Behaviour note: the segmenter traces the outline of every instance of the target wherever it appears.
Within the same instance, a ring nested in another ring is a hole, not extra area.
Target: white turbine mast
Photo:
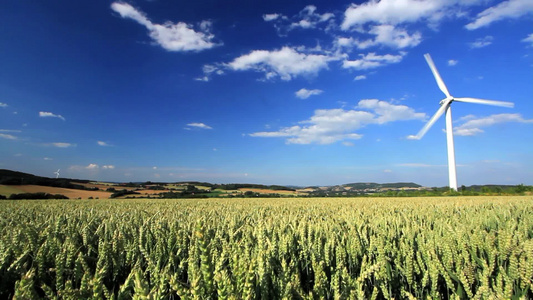
[[[455,101],[506,107],[513,108],[515,104],[511,102],[497,101],[466,97],[464,98],[456,98],[451,95],[439,74],[436,67],[429,54],[425,54],[424,56],[432,72],[441,91],[445,94],[446,98],[440,101],[441,106],[433,116],[415,136],[408,136],[412,139],[421,139],[431,127],[440,117],[445,112],[446,117],[447,152],[448,156],[449,182],[449,188],[457,191],[457,182],[456,169],[452,122],[451,109],[451,103]]]
[[[60,169],[59,169],[55,172],[53,173],[56,174],[56,179],[59,177],[60,173],[59,174]]]

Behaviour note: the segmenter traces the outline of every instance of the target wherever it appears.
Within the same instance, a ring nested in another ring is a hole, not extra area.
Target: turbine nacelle
[[[450,97],[451,98],[445,98],[440,101],[439,104],[441,106],[443,105],[448,101],[451,103],[454,99]]]

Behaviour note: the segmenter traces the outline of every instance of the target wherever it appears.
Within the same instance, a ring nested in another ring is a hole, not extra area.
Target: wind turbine
[[[59,174],[60,169],[59,169],[55,172],[53,173],[56,174],[56,179],[59,177],[60,173]]]
[[[447,152],[448,156],[449,182],[449,187],[457,192],[457,184],[456,169],[452,122],[451,109],[451,103],[455,101],[462,102],[481,104],[506,107],[510,108],[514,107],[514,103],[509,102],[489,100],[474,98],[456,98],[451,95],[439,74],[436,67],[429,54],[426,53],[424,56],[432,72],[441,91],[445,94],[446,98],[440,101],[440,106],[441,106],[433,116],[415,136],[411,135],[407,138],[414,139],[421,139],[431,127],[440,117],[445,112],[446,117]]]

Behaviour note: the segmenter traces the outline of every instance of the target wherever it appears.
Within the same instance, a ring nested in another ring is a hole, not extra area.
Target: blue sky
[[[443,96],[423,56],[429,52],[452,95],[514,102],[514,109],[458,102],[452,104],[459,185],[486,184],[533,184],[533,3],[529,0],[487,1],[420,0],[344,1],[216,1],[52,1],[7,0],[0,11],[0,167],[52,177],[58,168],[62,177],[115,181],[175,181],[194,180],[221,183],[241,182],[292,185],[330,185],[357,182],[387,182],[410,181],[429,186],[446,186],[448,182],[444,117],[439,120],[420,141],[406,137],[416,134],[438,109]]]

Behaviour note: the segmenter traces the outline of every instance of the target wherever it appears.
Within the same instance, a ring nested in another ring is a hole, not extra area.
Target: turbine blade
[[[434,76],[441,91],[445,94],[447,98],[451,98],[451,96],[439,73],[429,53],[426,53],[424,56]]]
[[[408,138],[413,139],[421,139],[426,133],[433,125],[444,112],[450,103],[451,100],[446,100],[432,117],[424,126],[418,133],[415,137],[411,136]]]
[[[512,108],[514,107],[514,103],[510,102],[501,101],[489,100],[474,98],[464,97],[466,98],[454,98],[455,101],[471,103],[483,104],[488,105],[498,106]]]

